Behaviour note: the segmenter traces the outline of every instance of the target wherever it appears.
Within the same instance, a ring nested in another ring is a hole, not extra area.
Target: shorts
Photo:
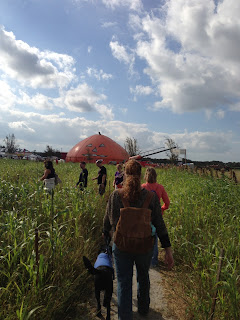
[[[99,194],[102,195],[106,192],[105,191],[106,186],[101,184],[99,184]]]

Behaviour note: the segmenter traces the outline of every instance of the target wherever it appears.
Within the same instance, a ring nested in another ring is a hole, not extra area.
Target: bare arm
[[[163,186],[162,193],[162,198],[164,203],[162,207],[161,206],[162,210],[162,211],[167,210],[169,208],[170,202],[168,195]]]
[[[50,169],[46,169],[44,172],[43,176],[40,178],[40,182],[41,181],[47,178],[47,176],[51,173]]]
[[[102,177],[102,184],[104,184],[106,180],[106,175],[105,173]]]
[[[139,155],[134,155],[136,156],[129,157],[128,161],[129,160],[139,160],[143,157]]]

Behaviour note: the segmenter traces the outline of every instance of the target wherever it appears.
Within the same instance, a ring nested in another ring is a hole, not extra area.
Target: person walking
[[[52,161],[48,160],[44,161],[45,170],[43,175],[42,176],[39,180],[42,181],[44,181],[44,186],[45,184],[44,190],[50,192],[54,189],[55,185],[55,169],[54,169]]]
[[[98,190],[99,190],[99,194],[102,195],[105,193],[105,190],[107,182],[107,172],[106,168],[102,165],[102,159],[98,159],[100,160],[96,160],[96,164],[99,169],[98,174],[99,175],[91,180],[97,180],[97,183],[99,187]]]
[[[146,183],[142,184],[142,188],[144,188],[149,191],[155,192],[158,198],[160,203],[162,198],[163,204],[161,207],[162,213],[169,208],[170,202],[168,195],[163,186],[163,185],[157,183],[157,174],[155,169],[149,166],[146,170],[144,178],[145,178]],[[151,265],[153,266],[151,267],[156,267],[158,264],[158,238],[156,234],[155,236],[155,240]]]
[[[108,202],[103,222],[103,227],[104,233],[108,232],[113,233],[113,246],[112,248],[116,270],[117,278],[118,310],[118,319],[123,320],[132,320],[132,288],[133,266],[136,264],[138,289],[137,288],[138,312],[142,315],[147,315],[149,310],[150,300],[149,292],[150,288],[149,271],[153,250],[154,239],[152,235],[151,223],[156,229],[157,234],[165,251],[165,262],[170,270],[174,264],[169,236],[161,213],[161,209],[157,195],[145,189],[141,189],[141,166],[139,162],[135,160],[129,160],[125,166],[125,179],[123,188],[113,191]]]
[[[86,163],[87,162],[84,161],[80,162],[80,167],[82,171],[81,171],[78,182],[76,184],[76,188],[79,185],[80,190],[85,190],[83,189],[87,187],[88,177],[88,170],[86,168]]]
[[[117,164],[117,170],[115,174],[115,177],[113,183],[113,187],[116,189],[121,188],[123,187],[123,183],[124,175],[123,168],[121,164]]]

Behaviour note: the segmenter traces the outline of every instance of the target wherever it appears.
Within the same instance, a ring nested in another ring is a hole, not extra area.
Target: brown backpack
[[[153,196],[153,192],[148,192],[143,205],[142,208],[130,207],[129,202],[124,199],[122,190],[118,190],[124,207],[120,209],[120,216],[116,228],[114,235],[114,241],[118,249],[126,252],[139,254],[143,254],[149,252],[153,248],[154,242],[154,237],[152,237],[151,222],[151,209],[148,208],[150,203]]]

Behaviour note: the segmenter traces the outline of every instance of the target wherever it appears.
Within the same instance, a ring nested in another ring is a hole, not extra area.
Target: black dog
[[[100,294],[101,291],[105,291],[104,296],[103,306],[107,308],[107,315],[106,320],[110,320],[110,304],[112,296],[113,290],[114,270],[112,264],[112,253],[111,248],[109,245],[110,241],[106,241],[109,243],[100,248],[97,259],[93,267],[91,263],[84,255],[83,257],[83,261],[86,268],[90,273],[94,275],[95,292],[95,296],[97,301],[97,316],[102,317],[101,311]]]

